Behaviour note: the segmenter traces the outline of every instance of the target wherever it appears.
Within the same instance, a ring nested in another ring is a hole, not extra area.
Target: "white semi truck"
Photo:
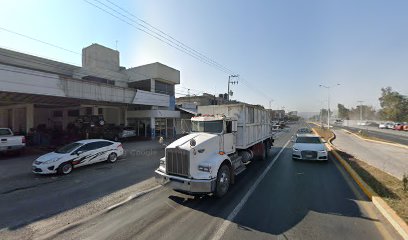
[[[246,164],[255,158],[265,160],[273,143],[272,128],[269,114],[262,106],[243,104],[198,106],[198,115],[191,119],[191,132],[168,145],[165,150],[165,157],[160,159],[160,166],[155,172],[155,177],[158,182],[177,191],[193,195],[197,195],[213,193],[216,197],[221,197],[226,194],[231,184],[233,184],[236,176],[246,169]]]

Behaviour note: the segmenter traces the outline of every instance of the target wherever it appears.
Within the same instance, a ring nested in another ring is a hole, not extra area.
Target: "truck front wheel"
[[[223,164],[218,171],[217,176],[216,185],[215,196],[219,198],[223,197],[228,191],[230,184],[231,180],[231,176],[230,169],[227,164]]]

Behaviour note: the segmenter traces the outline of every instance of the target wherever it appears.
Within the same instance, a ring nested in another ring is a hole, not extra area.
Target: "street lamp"
[[[328,115],[327,122],[328,128],[330,131],[330,88],[341,85],[338,83],[334,86],[328,86],[320,84],[319,87],[323,87],[327,89],[328,91]]]
[[[231,81],[231,78],[235,78],[233,77],[237,78],[240,76],[238,75],[229,75],[228,84],[227,100],[229,103],[230,97],[229,98],[230,94],[230,84],[238,84],[238,81]]]

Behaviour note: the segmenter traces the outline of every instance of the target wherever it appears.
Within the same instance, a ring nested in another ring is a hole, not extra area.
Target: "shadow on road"
[[[379,196],[397,200],[401,199],[401,198],[392,191],[385,185],[379,181],[368,171],[359,165],[356,161],[354,157],[354,156],[340,150],[336,150],[351,166],[359,175],[363,180],[367,182],[370,186]]]
[[[274,235],[280,235],[297,226],[308,216],[314,218],[313,224],[319,225],[336,224],[340,221],[348,221],[355,218],[365,221],[374,222],[379,220],[365,216],[356,201],[368,201],[362,198],[358,200],[331,158],[327,163],[321,162],[293,161],[291,157],[291,148],[287,147],[281,157],[265,176],[239,213],[232,221],[241,229],[247,231],[257,231]],[[240,201],[264,168],[261,162],[250,163],[250,168],[237,178],[229,193],[222,199],[206,196],[199,198],[191,198],[180,195],[173,195],[168,198],[176,203],[192,209],[219,218],[227,220],[229,214]]]

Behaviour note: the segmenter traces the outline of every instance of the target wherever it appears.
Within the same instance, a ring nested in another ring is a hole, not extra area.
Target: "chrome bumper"
[[[168,175],[158,170],[156,170],[154,175],[157,182],[162,185],[169,188],[183,192],[188,193],[194,194],[201,193],[209,193],[214,192],[216,183],[216,179],[202,180],[197,180],[185,178],[177,176]]]

